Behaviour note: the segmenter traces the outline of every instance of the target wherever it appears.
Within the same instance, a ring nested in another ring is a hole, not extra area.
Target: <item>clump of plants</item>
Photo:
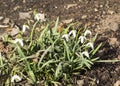
[[[59,17],[56,21],[55,25],[47,24],[41,21],[40,16],[40,14],[36,14],[35,16],[37,16],[35,21],[34,23],[28,22],[23,25],[23,30],[19,32],[18,36],[14,37],[15,38],[7,36],[3,38],[3,42],[9,45],[11,45],[12,49],[13,49],[7,57],[8,58],[3,57],[1,53],[0,56],[0,72],[1,76],[3,76],[8,75],[6,79],[2,83],[2,85],[19,85],[25,82],[26,83],[36,86],[42,85],[45,86],[59,86],[63,84],[65,85],[69,84],[73,84],[72,79],[75,75],[79,75],[83,70],[90,69],[92,65],[94,65],[95,62],[99,61],[99,57],[95,57],[96,52],[97,52],[101,45],[100,43],[97,47],[94,44],[97,36],[96,34],[93,38],[92,36],[92,32],[89,30],[85,28],[86,29],[77,29],[77,30],[74,28],[70,29],[71,26],[69,25],[60,32],[58,30],[58,25]],[[28,31],[26,30],[29,29],[30,33],[28,37],[27,37],[23,34]],[[44,28],[42,27],[45,26]]]

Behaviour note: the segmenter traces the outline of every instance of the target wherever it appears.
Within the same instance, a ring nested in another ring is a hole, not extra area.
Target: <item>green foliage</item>
[[[72,83],[72,78],[76,75],[80,74],[82,70],[90,69],[93,64],[98,61],[99,61],[99,57],[94,57],[99,48],[100,48],[101,44],[100,44],[96,47],[94,47],[94,43],[96,38],[96,36],[92,38],[91,35],[90,37],[91,33],[89,30],[83,30],[79,29],[78,31],[74,29],[70,31],[69,26],[60,32],[58,32],[58,25],[59,17],[56,22],[55,26],[52,27],[51,25],[47,24],[45,28],[41,30],[41,27],[38,25],[41,24],[38,20],[31,27],[31,32],[30,36],[27,41],[23,38],[25,38],[22,33],[20,34],[23,40],[23,42],[24,46],[20,45],[22,41],[14,42],[11,37],[6,38],[3,41],[9,45],[13,46],[14,50],[10,52],[12,53],[6,57],[9,59],[3,59],[3,57],[0,53],[0,68],[2,68],[2,75],[9,74],[8,78],[4,81],[4,85],[5,83],[18,84],[16,82],[12,82],[10,81],[12,76],[16,74],[23,79],[22,80],[27,82],[27,83],[35,85],[40,84],[44,86],[57,86],[61,84],[61,82],[68,83]],[[35,31],[37,26],[39,26],[39,31]]]

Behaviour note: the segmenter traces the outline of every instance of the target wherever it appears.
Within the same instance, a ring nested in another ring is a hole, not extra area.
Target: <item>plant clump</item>
[[[97,52],[101,45],[100,43],[97,47],[93,46],[97,36],[96,34],[93,38],[92,35],[91,37],[92,33],[90,30],[86,29],[81,29],[77,30],[73,27],[71,31],[69,27],[69,25],[60,32],[58,30],[58,25],[59,17],[56,21],[55,26],[51,27],[52,26],[48,23],[44,29],[41,29],[45,22],[41,22],[40,17],[39,19],[40,14],[36,14],[37,16],[35,22],[32,24],[28,23],[24,25],[23,24],[23,29],[16,38],[11,38],[13,37],[6,36],[3,38],[3,42],[13,47],[13,49],[11,52],[11,54],[7,55],[7,59],[5,59],[0,53],[0,71],[1,75],[8,75],[7,79],[3,82],[2,81],[2,85],[10,84],[15,85],[25,82],[33,85],[37,85],[39,84],[45,86],[57,86],[61,85],[61,83],[65,85],[70,84],[74,83],[72,79],[75,75],[79,75],[83,70],[90,69],[93,64],[99,60],[99,58],[95,57],[96,51]],[[25,37],[24,34],[27,30],[27,29],[30,30],[30,34],[28,38]]]

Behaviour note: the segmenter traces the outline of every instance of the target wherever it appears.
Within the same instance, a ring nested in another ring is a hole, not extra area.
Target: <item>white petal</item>
[[[81,36],[79,38],[81,42],[82,44],[86,38],[87,37]]]
[[[93,43],[90,42],[86,44],[86,46],[91,47],[93,50],[94,48],[94,47]]]
[[[15,39],[14,42],[15,44],[19,42],[21,46],[25,45],[23,43],[23,39]]]
[[[22,32],[25,32],[27,30],[25,29],[30,29],[28,25],[23,25]]]
[[[69,41],[69,35],[67,34],[65,34],[61,37],[64,38],[67,40],[65,41]]]
[[[89,33],[91,35],[92,34],[90,30],[86,30],[84,34],[84,36],[87,36]]]
[[[85,51],[81,53],[83,54],[81,55],[84,55],[89,58],[89,53],[86,51]]]
[[[76,35],[76,30],[73,30],[69,32],[69,36],[72,34],[75,39]]]
[[[12,75],[11,82],[15,82],[13,81],[15,80],[21,81],[21,79],[18,75],[14,75],[13,77]]]
[[[37,13],[34,18],[35,20],[40,21],[38,20],[45,21],[45,15],[40,13]]]

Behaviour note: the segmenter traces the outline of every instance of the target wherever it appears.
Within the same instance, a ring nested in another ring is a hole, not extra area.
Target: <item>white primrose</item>
[[[86,30],[84,33],[84,36],[87,36],[89,33],[91,35],[92,34],[90,30]]]
[[[25,33],[26,29],[30,29],[31,28],[27,25],[23,25],[22,30],[23,33],[24,31]]]
[[[61,37],[64,38],[67,40],[65,41],[69,41],[69,34],[65,34]]]
[[[76,36],[76,30],[72,30],[69,32],[69,36],[72,35],[73,35],[74,39]]]
[[[12,42],[14,43],[17,44],[15,43],[20,43],[21,46],[25,45],[23,43],[23,39],[16,39]]]
[[[38,21],[40,20],[43,21],[41,22],[46,21],[45,16],[44,14],[38,13],[37,13],[34,18],[34,19]]]
[[[15,75],[11,77],[11,82],[15,82],[15,80],[20,81],[22,80],[21,77],[17,76],[19,75]]]
[[[86,39],[86,37],[82,36],[80,36],[79,39],[81,42],[82,44]]]
[[[91,42],[90,42],[85,45],[88,47],[92,47],[90,48],[94,49],[94,44]]]

